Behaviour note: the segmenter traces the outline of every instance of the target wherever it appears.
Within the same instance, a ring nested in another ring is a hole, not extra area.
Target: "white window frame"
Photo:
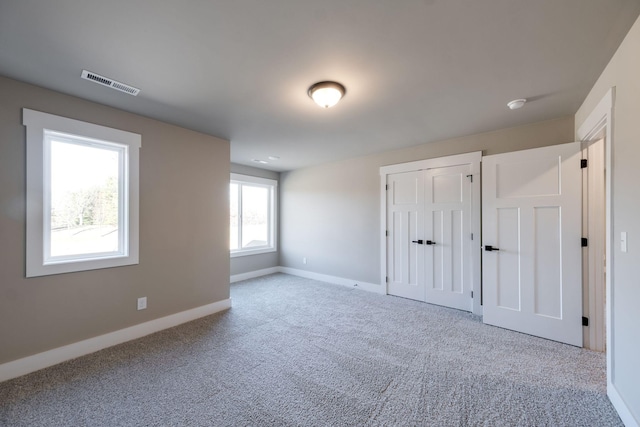
[[[274,252],[277,252],[277,195],[278,181],[270,179],[251,176],[233,173],[230,173],[230,184],[247,185],[261,187],[269,189],[269,240],[270,244],[255,248],[251,248],[230,250],[230,258]],[[238,240],[240,247],[242,240],[242,220],[241,215],[242,209],[241,190],[239,190],[238,209],[239,207],[239,221],[238,234],[239,232]]]
[[[26,127],[27,163],[26,218],[26,277],[33,277],[98,269],[138,264],[139,260],[139,152],[142,135],[23,108],[23,123]],[[50,257],[48,248],[49,242],[50,212],[44,212],[50,208],[50,135],[55,133],[70,136],[73,140],[81,145],[102,147],[117,150],[122,154],[121,170],[119,183],[122,196],[120,205],[123,229],[119,230],[122,247],[119,252],[102,254],[98,253],[76,255],[65,257]]]

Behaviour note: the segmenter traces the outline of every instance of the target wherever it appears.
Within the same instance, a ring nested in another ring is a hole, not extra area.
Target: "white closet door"
[[[388,175],[387,181],[387,229],[388,233],[387,254],[388,294],[423,301],[425,300],[423,255],[424,245],[418,243],[424,232],[424,179],[422,170]]]
[[[427,170],[425,174],[425,246],[424,250],[426,299],[427,302],[468,311],[472,311],[471,228],[471,164],[457,166],[445,167]]]

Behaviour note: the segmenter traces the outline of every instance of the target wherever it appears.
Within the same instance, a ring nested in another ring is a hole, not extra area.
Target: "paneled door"
[[[425,300],[423,251],[423,245],[417,243],[424,233],[424,179],[422,171],[407,172],[389,175],[387,181],[387,231],[388,235],[387,246],[387,267],[388,293],[397,296],[423,301]]]
[[[485,323],[582,347],[581,230],[581,196],[580,142],[482,157],[483,227],[483,319]]]
[[[387,276],[389,294],[464,310],[472,311],[471,287],[472,283],[471,258],[471,164],[466,164],[391,174],[387,176]]]
[[[471,164],[438,168],[425,171],[425,236],[426,240],[424,254],[426,298],[427,302],[468,311],[472,311],[471,287],[472,283],[471,256]]]

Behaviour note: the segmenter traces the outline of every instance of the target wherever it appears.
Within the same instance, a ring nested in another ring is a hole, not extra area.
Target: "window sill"
[[[265,248],[245,250],[236,251],[230,252],[230,257],[232,258],[246,256],[262,254],[277,252],[277,248],[269,247],[271,248]]]

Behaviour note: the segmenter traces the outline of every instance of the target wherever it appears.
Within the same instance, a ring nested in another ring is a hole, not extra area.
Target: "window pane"
[[[269,189],[264,187],[257,187],[246,185],[242,185],[242,248],[249,248],[269,245],[268,244],[269,205]]]
[[[50,224],[50,257],[65,256],[92,253],[118,252],[120,248],[118,228],[121,222],[119,216],[119,164],[121,151],[86,145],[81,145],[63,141],[51,140],[51,201]]]
[[[277,181],[268,179],[231,173],[230,194],[230,258],[240,256],[271,252],[276,251],[275,217]]]
[[[230,186],[230,249],[235,250],[239,249],[238,238],[239,226],[238,209],[239,211],[238,202],[238,193],[239,185],[232,183]]]

